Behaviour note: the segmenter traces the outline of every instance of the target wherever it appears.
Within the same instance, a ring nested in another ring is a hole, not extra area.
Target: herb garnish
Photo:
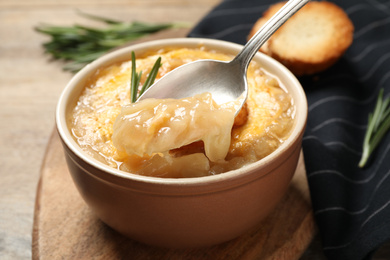
[[[141,22],[123,22],[94,15],[79,12],[79,14],[89,19],[103,22],[107,25],[106,28],[94,28],[78,25],[67,27],[46,25],[42,25],[35,28],[36,31],[51,36],[51,40],[43,45],[46,52],[52,55],[54,59],[69,61],[63,68],[68,71],[76,72],[86,65],[104,54],[111,49],[121,46],[147,35],[163,30],[175,27],[183,27],[183,25],[178,23],[173,23],[153,24]]]
[[[138,74],[136,71],[136,63],[135,54],[136,53],[132,52],[131,63],[132,61],[132,68],[130,90],[130,98],[132,103],[136,102],[136,101],[154,82],[156,78],[159,69],[161,65],[161,57],[158,58],[154,64],[150,72],[141,89],[138,94],[138,89],[142,75],[142,71],[141,70]]]
[[[363,150],[361,159],[359,163],[359,167],[363,168],[366,164],[370,156],[374,150],[378,145],[386,133],[390,128],[390,96],[383,100],[383,88],[379,92],[377,102],[373,113],[370,113],[368,117],[368,124],[365,137],[363,144]]]

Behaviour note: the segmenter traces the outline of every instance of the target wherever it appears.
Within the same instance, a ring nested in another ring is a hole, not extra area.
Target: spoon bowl
[[[246,97],[248,89],[245,74],[240,70],[242,68],[239,63],[214,60],[201,60],[183,65],[177,68],[162,78],[147,90],[139,99],[140,100],[147,98],[157,98],[161,99],[170,98],[176,98],[176,99],[188,97],[206,92],[212,93],[213,99],[217,104],[221,104],[238,99],[241,96]],[[236,87],[227,87],[226,82],[230,85]]]
[[[214,100],[217,104],[222,104],[228,102],[235,101],[240,98],[240,103],[236,115],[245,102],[247,97],[248,91],[246,76],[246,72],[250,62],[261,46],[270,38],[272,34],[310,0],[290,0],[253,36],[234,59],[229,62],[225,62],[213,60],[200,60],[181,66],[167,74],[155,83],[138,98],[139,101],[148,98],[176,98],[174,99],[184,98],[207,92],[211,93]]]

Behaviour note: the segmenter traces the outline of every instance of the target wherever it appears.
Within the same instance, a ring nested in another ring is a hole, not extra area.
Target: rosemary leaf
[[[61,26],[41,25],[34,28],[38,32],[50,36],[51,40],[43,45],[45,51],[55,59],[63,60],[69,62],[64,66],[64,70],[68,70],[76,72],[86,65],[110,50],[124,45],[130,42],[153,33],[171,28],[188,27],[188,24],[182,23],[168,23],[154,24],[136,21],[132,22],[123,22],[103,17],[84,13],[79,11],[78,14],[88,19],[99,21],[105,24],[104,28],[97,28],[80,25],[66,26]]]
[[[377,147],[382,139],[389,129],[390,127],[390,117],[388,117],[382,120],[384,121],[381,123],[381,127],[378,130],[374,135],[372,139],[372,143],[370,149],[371,147],[371,152]]]
[[[139,97],[153,84],[157,76],[159,68],[161,67],[161,57],[158,58],[154,64],[152,68],[139,93],[137,93],[139,88],[140,82],[142,75],[142,71],[138,73],[136,71],[136,63],[135,54],[133,51],[131,57],[132,69],[130,85],[130,99],[132,103],[136,102]]]
[[[138,75],[136,71],[136,66],[135,55],[133,51],[132,54],[132,66],[131,81],[130,94],[130,98],[132,103],[136,102],[137,98],[138,85],[137,82],[139,82],[138,79]]]
[[[373,113],[369,113],[368,120],[367,128],[363,144],[363,150],[361,159],[359,163],[359,167],[363,168],[366,164],[369,158],[372,154],[375,149],[380,143],[383,138],[390,128],[390,96],[383,101],[383,94],[384,90],[382,88],[379,92],[376,105]]]
[[[90,14],[85,13],[79,10],[77,10],[78,14],[85,17],[90,19],[92,20],[101,21],[108,24],[119,24],[122,22],[115,20],[113,20],[109,18],[105,18],[103,17]]]
[[[383,102],[383,90],[382,88],[379,92],[376,105],[374,111],[372,120],[373,122],[373,130],[371,131],[375,132],[377,129],[381,121],[381,114]]]
[[[161,57],[159,57],[156,61],[149,74],[140,92],[139,96],[141,96],[154,82],[156,78],[158,71],[161,66]]]

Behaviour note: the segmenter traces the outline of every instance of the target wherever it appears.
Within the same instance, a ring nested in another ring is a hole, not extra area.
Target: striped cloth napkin
[[[374,109],[379,90],[383,87],[385,96],[390,94],[390,2],[381,0],[334,0],[333,2],[344,9],[355,25],[354,42],[339,62],[325,72],[316,75],[299,78],[306,92],[309,105],[309,113],[307,129],[303,141],[303,148],[315,219],[318,225],[324,252],[328,259],[353,260],[368,259],[379,246],[390,239],[390,134],[386,135],[366,167],[362,170],[358,166],[369,113]],[[270,5],[276,2],[271,0],[225,0],[198,23],[189,36],[219,39],[244,44],[250,29],[255,22]]]

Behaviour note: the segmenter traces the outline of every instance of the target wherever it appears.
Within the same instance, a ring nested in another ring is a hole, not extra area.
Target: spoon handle
[[[281,26],[294,14],[307,3],[311,0],[289,0],[270,20],[265,23],[247,43],[241,51],[235,58],[232,62],[239,62],[242,68],[245,72],[250,62],[254,56],[258,51],[262,45],[266,42],[277,29]]]

